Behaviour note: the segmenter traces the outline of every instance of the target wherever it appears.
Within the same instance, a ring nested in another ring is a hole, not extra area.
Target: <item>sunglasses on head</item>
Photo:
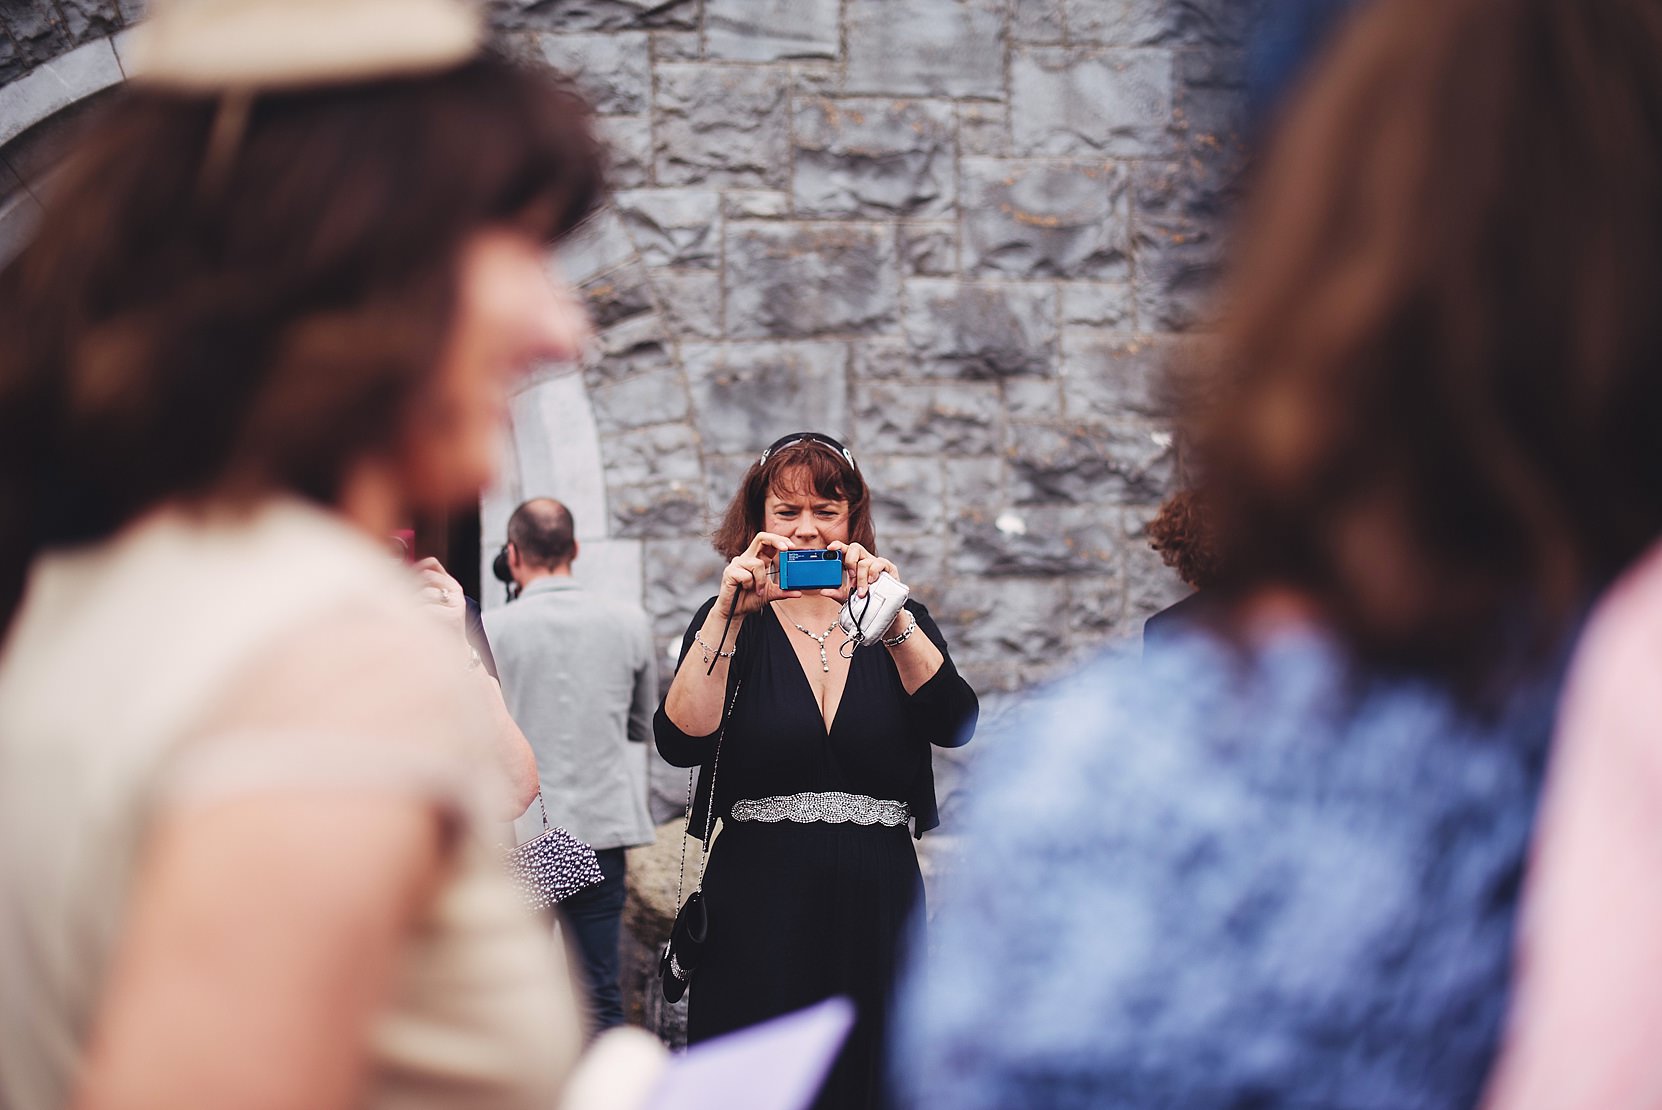
[[[757,465],[765,465],[768,459],[777,452],[791,446],[805,442],[815,443],[828,448],[836,453],[853,469],[858,470],[854,457],[847,447],[838,441],[824,434],[813,432],[796,432],[783,437],[771,444],[760,456]]]

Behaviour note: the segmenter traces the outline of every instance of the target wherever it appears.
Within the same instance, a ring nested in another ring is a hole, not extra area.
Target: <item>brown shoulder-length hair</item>
[[[1209,588],[1217,579],[1222,559],[1215,543],[1213,515],[1202,492],[1185,488],[1164,501],[1146,530],[1150,547],[1158,553],[1166,565],[1174,569],[1186,584],[1198,590]]]
[[[792,492],[807,490],[824,499],[847,501],[850,539],[876,554],[877,542],[871,511],[869,488],[857,467],[849,465],[834,449],[818,441],[804,440],[774,451],[765,461],[751,464],[712,538],[714,548],[725,558],[731,559],[746,550],[763,525],[766,497],[775,489]]]
[[[1288,584],[1312,599],[1363,661],[1480,685],[1557,647],[1591,594],[1662,532],[1662,63],[1662,6],[1645,0],[1383,0],[1362,8],[1304,91],[1262,170],[1236,258],[1221,353],[1222,379],[1182,420],[1218,509],[1218,544],[1229,553],[1222,586],[1239,597],[1265,585]]]
[[[368,454],[393,449],[432,378],[452,320],[462,246],[484,227],[514,226],[553,241],[593,209],[601,189],[600,155],[586,105],[551,75],[489,55],[439,74],[256,97],[239,132],[214,134],[224,108],[217,99],[132,86],[106,107],[60,175],[37,236],[0,274],[0,591],[0,632],[17,606],[27,565],[44,547],[102,539],[154,505],[183,497],[245,498],[280,490],[330,504],[351,467]]]

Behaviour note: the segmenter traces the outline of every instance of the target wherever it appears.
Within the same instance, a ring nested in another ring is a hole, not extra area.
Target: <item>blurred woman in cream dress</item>
[[[591,210],[601,183],[586,108],[549,78],[485,54],[475,13],[444,0],[155,0],[135,47],[141,71],[95,124],[63,171],[36,239],[0,276],[0,794],[0,1104],[6,1107],[381,1106],[550,1107],[570,1098],[582,1031],[561,957],[512,893],[488,836],[503,799],[489,744],[493,721],[465,646],[418,606],[413,578],[386,556],[382,538],[406,512],[462,505],[488,480],[509,386],[533,362],[574,358],[587,333],[583,313],[547,268],[545,248]]]

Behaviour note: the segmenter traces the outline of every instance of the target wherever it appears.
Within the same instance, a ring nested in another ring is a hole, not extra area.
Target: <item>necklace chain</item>
[[[830,634],[839,627],[840,619],[833,622],[823,634],[816,634],[787,616],[787,620],[798,630],[818,643],[822,671],[828,674],[830,670],[826,642]]]

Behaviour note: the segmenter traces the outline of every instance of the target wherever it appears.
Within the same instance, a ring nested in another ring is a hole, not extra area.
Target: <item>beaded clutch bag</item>
[[[562,828],[550,826],[540,792],[537,801],[542,813],[543,833],[507,851],[508,871],[530,908],[539,910],[566,899],[603,881],[604,876],[598,864],[595,850]]]

